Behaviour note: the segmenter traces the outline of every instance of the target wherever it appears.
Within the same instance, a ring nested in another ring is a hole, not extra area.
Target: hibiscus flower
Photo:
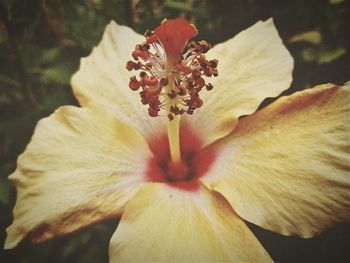
[[[144,37],[125,27],[112,22],[107,26],[101,42],[88,57],[82,59],[80,69],[72,78],[73,89],[81,107],[64,106],[38,123],[31,141],[18,160],[17,170],[9,177],[17,187],[17,200],[14,209],[14,221],[7,231],[6,248],[13,248],[29,233],[33,242],[41,242],[73,232],[106,219],[121,219],[110,243],[110,262],[268,262],[273,260],[245,224],[243,219],[280,234],[310,237],[335,224],[350,219],[349,128],[349,85],[325,84],[280,98],[263,109],[256,111],[259,104],[265,97],[277,96],[290,85],[293,60],[280,39],[271,19],[254,25],[231,39],[210,49],[206,42],[190,43],[189,39],[196,35],[196,29],[181,18],[167,21]],[[129,70],[143,69],[139,79],[125,68],[126,63]],[[127,87],[135,90],[142,89],[140,96]]]

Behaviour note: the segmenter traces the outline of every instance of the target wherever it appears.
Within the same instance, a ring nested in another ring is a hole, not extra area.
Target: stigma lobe
[[[170,64],[176,63],[180,57],[182,53],[184,48],[189,40],[196,36],[198,32],[194,25],[189,24],[185,19],[179,18],[171,20],[163,20],[162,24],[154,30],[154,37],[147,41],[149,44],[149,41],[154,41],[158,39],[160,40],[163,46],[169,60]]]

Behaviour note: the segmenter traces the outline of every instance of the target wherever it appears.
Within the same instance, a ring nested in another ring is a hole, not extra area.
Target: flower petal
[[[132,199],[128,204],[116,231],[112,237],[110,245],[110,262],[241,262],[268,262],[273,261],[245,224],[234,212],[225,199],[217,193],[211,193],[204,188],[195,193],[183,191],[160,184],[150,184],[143,187]]]
[[[350,97],[350,86],[339,87],[332,84],[327,84],[296,93],[288,97],[283,97],[262,110],[240,120],[235,130],[226,138],[220,141],[217,146],[220,153],[208,177],[203,179],[206,185],[224,195],[238,214],[245,219],[267,229],[287,235],[299,235],[303,237],[310,237],[338,222],[350,220]]]
[[[72,84],[74,92],[80,104],[84,106],[89,105],[97,105],[104,108],[113,113],[121,120],[137,128],[144,136],[148,136],[160,125],[165,125],[166,118],[150,118],[147,112],[147,108],[143,106],[137,93],[131,91],[129,87],[129,80],[132,73],[128,72],[125,67],[128,60],[132,58],[131,54],[136,44],[142,43],[146,38],[136,33],[131,29],[125,26],[121,26],[112,21],[106,28],[102,40],[89,56],[81,60],[79,71],[72,76]]]
[[[144,139],[133,128],[126,125],[106,113],[90,109],[67,106],[59,109],[51,116],[42,120],[38,124],[32,139],[24,153],[18,158],[18,168],[10,177],[17,189],[17,200],[14,210],[14,222],[7,230],[8,234],[5,245],[6,248],[12,248],[31,231],[33,242],[41,242],[76,230],[107,218],[118,216],[123,210],[126,203],[144,182],[144,160],[149,157],[150,152]]]
[[[207,57],[211,59],[215,58],[219,60],[218,67],[219,77],[210,80],[214,86],[213,91],[201,93],[204,102],[202,107],[198,110],[190,120],[197,129],[206,131],[204,142],[208,144],[226,135],[233,130],[239,116],[249,114],[255,111],[264,98],[276,96],[289,87],[292,79],[293,60],[288,51],[283,44],[273,23],[272,18],[264,22],[259,22],[235,36],[235,37],[221,44],[214,46],[208,53]]]

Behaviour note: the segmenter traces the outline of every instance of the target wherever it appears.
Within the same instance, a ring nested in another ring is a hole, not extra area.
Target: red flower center
[[[149,142],[153,155],[148,161],[146,173],[147,179],[152,182],[161,182],[166,183],[170,186],[189,191],[194,191],[198,190],[200,185],[199,178],[203,176],[207,172],[214,161],[216,155],[213,149],[202,148],[202,143],[200,137],[195,133],[185,124],[182,124],[180,130],[180,146],[182,161],[174,164],[171,160],[167,133],[165,133],[160,136],[152,138]]]

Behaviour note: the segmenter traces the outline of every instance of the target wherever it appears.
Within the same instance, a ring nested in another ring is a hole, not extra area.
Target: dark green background
[[[70,77],[78,68],[80,58],[89,54],[91,50],[99,41],[105,26],[112,19],[132,27],[139,33],[156,26],[165,18],[183,16],[195,24],[199,30],[199,39],[205,39],[214,44],[225,40],[258,21],[273,17],[282,39],[295,60],[294,79],[291,88],[285,94],[323,83],[331,82],[342,84],[349,80],[350,66],[350,31],[350,8],[349,1],[333,0],[284,1],[232,0],[203,1],[193,0],[184,1],[92,0],[79,1],[57,0],[0,0],[0,194],[0,243],[2,247],[6,234],[5,230],[12,220],[12,209],[15,202],[15,190],[6,178],[14,170],[17,156],[23,151],[31,136],[36,122],[41,118],[50,114],[59,106],[65,104],[76,104],[69,85]],[[0,251],[0,262],[51,262],[108,262],[108,243],[118,222],[110,221],[95,226],[72,235],[38,245],[32,245],[29,239],[21,243],[16,249]],[[312,239],[304,239],[282,236],[248,224],[276,262],[350,262],[350,224],[341,224]],[[311,36],[306,36],[301,34],[312,31]],[[272,101],[267,99],[262,106]]]

